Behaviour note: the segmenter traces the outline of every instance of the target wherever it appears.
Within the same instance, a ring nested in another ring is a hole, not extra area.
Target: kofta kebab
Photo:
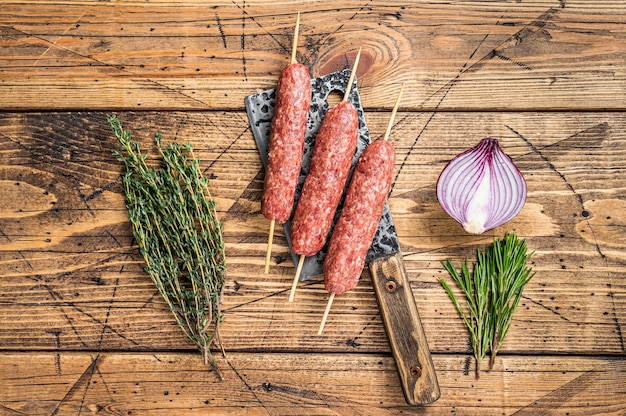
[[[356,149],[358,134],[358,117],[355,107],[348,100],[360,56],[360,49],[357,54],[344,96],[342,101],[327,111],[318,130],[311,156],[310,167],[301,192],[291,224],[290,233],[292,250],[300,256],[289,299],[293,300],[305,257],[314,255],[322,249],[326,242],[331,225],[345,187]]]
[[[300,256],[288,301],[293,301],[305,257],[317,254],[326,243],[331,226],[348,178],[358,139],[358,116],[354,105],[348,101],[360,57],[359,48],[342,101],[328,110],[317,132],[307,175],[291,221],[290,235],[292,251]],[[365,257],[374,237],[390,189],[395,159],[395,147],[387,140],[400,100],[401,90],[396,101],[384,140],[379,140],[367,146],[357,161],[345,198],[341,214],[332,232],[323,266],[325,286],[330,295],[318,333],[321,334],[335,295],[346,292],[356,286],[365,263]],[[290,64],[282,70],[277,84],[275,110],[271,125],[266,176],[261,204],[263,215],[271,221],[265,268],[265,274],[269,269],[269,262],[275,222],[284,223],[289,219],[294,205],[295,190],[304,152],[304,139],[311,96],[310,76],[305,67],[295,62],[299,18],[298,14]]]
[[[343,293],[356,287],[365,263],[365,259],[378,227],[391,185],[396,156],[394,146],[388,139],[400,101],[404,85],[402,84],[383,140],[377,140],[366,147],[358,159],[347,190],[340,216],[333,230],[322,267],[324,278],[325,288],[330,294],[318,333],[322,333],[327,318],[335,295]]]
[[[278,80],[275,96],[275,109],[271,124],[267,163],[261,207],[262,213],[270,222],[270,229],[265,264],[265,273],[269,273],[269,262],[271,253],[275,222],[285,223],[291,216],[296,188],[300,172],[304,150],[304,142],[311,97],[311,79],[307,68],[303,65],[296,62],[296,54],[300,15],[298,12],[292,48],[291,63],[282,70]]]

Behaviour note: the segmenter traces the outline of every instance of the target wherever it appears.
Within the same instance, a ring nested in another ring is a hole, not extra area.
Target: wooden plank
[[[476,415],[596,414],[617,415],[626,411],[626,394],[623,381],[626,374],[626,362],[623,358],[595,357],[572,357],[567,360],[549,356],[532,357],[504,356],[493,370],[485,373],[477,380],[466,368],[464,355],[434,355],[441,386],[441,398],[436,402],[419,408],[406,406],[392,359],[388,356],[375,354],[314,354],[233,353],[228,355],[228,363],[219,360],[225,380],[220,382],[214,373],[203,368],[194,355],[175,353],[48,353],[0,353],[0,408],[3,414],[21,414],[38,415],[99,413],[152,415],[179,413],[187,414],[320,415],[350,414],[369,415],[393,415],[403,413]]]
[[[529,283],[502,350],[507,354],[625,354],[626,287],[623,278],[626,268],[624,225],[626,221],[626,114],[618,112],[594,113],[425,113],[399,112],[392,136],[398,152],[394,187],[389,200],[404,254],[404,261],[432,352],[467,353],[467,333],[437,280],[445,275],[440,262],[449,257],[458,264],[464,258],[473,258],[474,251],[509,229],[518,232],[536,252],[532,262],[538,275]],[[0,345],[5,350],[111,350],[132,351],[190,349],[143,269],[141,259],[133,243],[118,181],[121,167],[110,152],[117,146],[106,122],[106,112],[76,112],[68,113],[0,113],[0,253]],[[315,335],[327,298],[319,278],[303,283],[292,305],[286,301],[294,270],[281,229],[276,232],[272,273],[263,275],[267,222],[259,212],[263,170],[244,112],[131,112],[118,115],[146,149],[155,131],[162,131],[166,140],[191,141],[211,183],[226,234],[228,278],[223,306],[227,314],[222,333],[228,351],[267,351],[388,352],[388,345],[367,271],[357,289],[337,298],[322,338]],[[483,136],[497,137],[525,175],[530,189],[527,203],[519,217],[483,236],[469,236],[439,208],[434,191],[438,174],[453,155],[475,144]],[[386,128],[389,114],[370,112],[365,115],[373,138],[381,137]]]
[[[389,108],[402,81],[406,85],[402,108],[416,110],[483,110],[625,109],[626,100],[626,11],[622,0],[588,1],[584,0],[519,2],[433,2],[425,0],[408,2],[373,1],[364,6],[362,2],[333,0],[325,3],[248,1],[244,4],[219,2],[173,1],[154,2],[120,1],[113,3],[95,1],[70,2],[60,7],[58,2],[20,1],[5,3],[0,11],[0,93],[3,109],[21,110],[142,109],[233,109],[242,110],[244,96],[275,86],[279,71],[288,62],[296,10],[302,12],[298,60],[309,67],[314,77],[348,67],[358,46],[364,48],[358,74],[363,104],[368,108]]]

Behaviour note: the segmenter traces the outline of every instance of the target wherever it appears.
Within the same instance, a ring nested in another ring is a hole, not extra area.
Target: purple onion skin
[[[474,147],[454,157],[441,172],[437,184],[437,198],[444,211],[463,226],[468,233],[475,234],[480,234],[506,223],[517,215],[526,203],[527,189],[525,179],[508,155],[504,153],[500,147],[497,139],[489,138],[484,138]]]

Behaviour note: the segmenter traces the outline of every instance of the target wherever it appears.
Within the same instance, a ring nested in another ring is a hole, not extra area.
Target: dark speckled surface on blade
[[[305,141],[305,151],[296,194],[296,204],[309,166],[316,133],[329,106],[327,98],[334,91],[338,91],[343,95],[349,80],[350,70],[344,70],[321,77],[312,79],[312,97]],[[273,89],[245,97],[245,104],[251,127],[264,167],[267,163],[267,151],[271,121],[274,109],[275,94]],[[388,204],[386,204],[377,232],[366,258],[367,261],[379,256],[399,252],[400,248]],[[349,99],[356,108],[359,120],[359,135],[353,164],[371,140],[364,116],[355,80]],[[326,250],[326,245],[317,255],[306,258],[300,280],[322,275],[322,265]],[[289,230],[290,222],[283,224],[289,247],[291,247]],[[299,260],[299,256],[292,252],[292,257],[295,265]],[[341,208],[341,203],[334,219],[338,219]]]

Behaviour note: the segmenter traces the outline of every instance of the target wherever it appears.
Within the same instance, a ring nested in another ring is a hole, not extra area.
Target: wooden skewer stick
[[[273,238],[275,227],[275,219],[272,219],[270,223],[270,228],[267,247],[265,262],[265,268],[264,270],[265,274],[269,274],[269,265],[271,257],[272,246]],[[293,65],[296,61],[296,54],[297,46],[299,31],[300,13],[298,12],[295,26],[293,42],[292,46],[291,63]]]
[[[296,62],[296,55],[297,45],[299,33],[300,13],[301,12],[298,12],[297,17],[294,34],[292,46],[291,64],[297,63]]]
[[[404,87],[404,83],[403,83],[399,92],[393,109],[391,115],[389,123],[385,134],[383,140],[388,140],[393,124],[397,110],[398,110],[401,97]]]
[[[270,264],[269,264],[271,256],[273,238],[275,226],[275,219],[272,219],[270,223],[270,229],[268,239],[266,256],[265,261],[265,271],[264,269],[265,274],[269,274],[269,268]]]
[[[345,93],[343,99],[343,101],[347,101],[348,98],[351,91],[351,90],[358,65],[360,59],[361,49],[360,47],[359,49],[353,65]]]
[[[301,255],[299,259],[299,260],[297,268],[292,285],[289,298],[288,300],[289,302],[293,302],[295,295],[296,288],[299,280],[304,262],[306,257],[305,255]]]
[[[335,296],[335,292],[331,292],[322,320],[317,334],[320,335],[322,334],[324,327],[326,322]]]

